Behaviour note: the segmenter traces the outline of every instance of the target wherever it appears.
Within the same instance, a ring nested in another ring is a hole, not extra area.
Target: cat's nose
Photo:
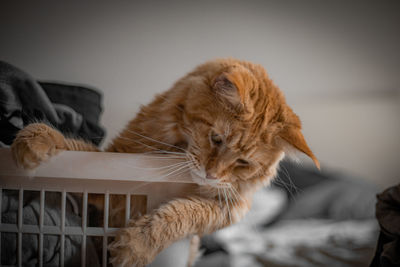
[[[207,172],[206,179],[210,179],[214,180],[218,178],[214,176],[213,176],[208,173]]]

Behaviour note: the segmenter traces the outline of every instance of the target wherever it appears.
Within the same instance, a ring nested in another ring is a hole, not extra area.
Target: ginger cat
[[[319,168],[319,163],[307,144],[301,132],[301,123],[298,117],[286,103],[282,93],[269,77],[262,66],[248,62],[234,59],[220,59],[207,62],[199,66],[178,81],[167,91],[157,96],[153,102],[143,107],[137,115],[113,141],[106,150],[110,152],[135,153],[151,152],[172,153],[186,158],[193,179],[201,189],[198,194],[186,198],[174,199],[150,213],[130,221],[129,226],[120,230],[110,248],[113,264],[117,266],[143,266],[151,262],[159,252],[174,242],[187,236],[208,234],[238,221],[250,209],[252,194],[259,188],[269,184],[276,174],[279,163],[287,150],[293,148],[307,154]],[[18,164],[26,168],[33,168],[60,150],[73,150],[100,151],[95,146],[80,140],[66,138],[58,131],[44,124],[36,123],[28,126],[19,132],[12,146],[13,155]]]

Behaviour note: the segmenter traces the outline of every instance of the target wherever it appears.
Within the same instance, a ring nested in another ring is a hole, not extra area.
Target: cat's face
[[[226,183],[241,181],[266,182],[276,174],[277,165],[284,155],[285,146],[289,145],[305,153],[318,163],[305,141],[301,132],[301,125],[299,119],[287,105],[281,92],[271,81],[261,66],[235,60],[221,60],[207,63],[199,67],[181,81],[182,85],[190,87],[185,99],[182,128],[187,144],[187,149],[194,164],[191,172],[194,180],[200,184],[207,184],[213,186],[222,186]]]
[[[233,118],[227,118],[215,116],[211,121],[209,117],[195,120],[190,127],[196,131],[191,133],[188,150],[193,156],[193,160],[196,164],[192,171],[192,176],[196,182],[200,184],[219,185],[221,186],[226,183],[231,183],[238,180],[243,181],[269,176],[274,176],[277,163],[282,159],[284,154],[282,148],[274,144],[270,144],[262,138],[248,133],[248,130],[239,122],[232,122]]]

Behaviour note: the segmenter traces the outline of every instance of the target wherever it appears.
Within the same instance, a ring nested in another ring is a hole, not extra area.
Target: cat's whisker
[[[224,195],[225,199],[225,201],[227,208],[229,220],[230,224],[232,224],[232,218],[230,209],[228,199],[227,200],[228,196],[227,198],[226,188],[222,188],[223,190]]]
[[[227,202],[229,214],[230,220],[230,224],[232,225],[233,223],[232,208],[234,208],[229,205],[231,203],[230,201],[229,192],[227,188],[224,189],[226,196],[227,194]]]
[[[181,162],[173,164],[160,167],[141,167],[128,164],[123,162],[119,162],[119,164],[121,164],[130,168],[134,169],[151,170],[157,170],[161,171],[165,170],[168,171],[173,169],[176,168],[183,166],[188,166],[189,163],[187,162]],[[137,177],[136,179],[138,179]]]
[[[153,149],[153,151],[149,151],[144,153],[155,152],[160,152],[168,154],[183,155],[187,154],[186,153],[171,151],[163,150],[150,145],[144,143],[134,139],[129,139],[132,141],[142,145],[148,148]]]
[[[187,177],[181,176],[186,173],[188,174],[188,169],[184,168],[184,169],[179,170],[179,172],[173,174],[175,175],[179,178],[176,178],[172,181],[183,181],[183,182],[187,180]]]
[[[161,152],[167,154],[172,154],[177,155],[186,156],[187,153],[173,151],[163,150],[145,143],[141,142],[141,141],[130,138],[126,138],[126,137],[121,136],[117,138],[123,139],[125,140],[134,142],[150,149],[152,149],[152,151],[143,152],[142,154],[146,154],[151,153],[158,152],[159,155],[160,153]]]
[[[196,167],[196,162],[194,156],[193,156],[189,154],[186,159],[187,159],[187,161],[191,163],[193,167]]]
[[[164,157],[173,157],[168,155],[174,155],[174,157],[179,158],[185,158],[187,157],[186,153],[178,152],[173,151],[161,150],[157,148],[139,141],[137,140],[132,139],[124,137],[118,137],[121,139],[128,140],[126,141],[131,141],[144,146],[148,148],[152,149],[152,151],[141,152],[139,153],[143,155],[150,154],[154,154],[161,157],[163,155],[167,155]]]
[[[276,176],[273,181],[274,184],[280,185],[284,187],[286,190],[286,184],[281,180],[280,179],[279,175],[276,175]]]
[[[222,205],[220,193],[220,188],[217,188],[218,192],[217,190],[218,194],[219,206],[222,207]]]
[[[274,180],[274,184],[275,183],[284,187],[284,188],[288,193],[290,198],[294,200],[296,200],[296,198],[294,194],[290,189],[288,184],[283,180],[282,179],[279,175],[277,175]]]
[[[147,181],[149,182],[144,182],[136,186],[130,187],[129,190],[130,192],[134,192],[132,191],[137,190],[143,187],[144,186],[145,186],[153,182],[154,181]]]
[[[229,191],[232,198],[232,200],[236,203],[234,203],[237,208],[239,205],[239,203],[238,198],[236,194],[233,190],[231,186],[229,189],[228,187],[228,191]]]
[[[159,170],[168,169],[176,167],[186,166],[189,167],[190,162],[178,162],[180,163],[176,163],[174,164],[168,165],[161,167],[144,167],[143,169]]]
[[[140,179],[145,180],[147,181],[141,181],[139,185],[135,186],[129,188],[129,191],[133,192],[133,191],[138,189],[146,185],[153,183],[154,181],[155,180],[159,178],[159,176],[154,176],[150,177],[139,177],[135,179]]]
[[[124,163],[119,163],[121,164],[129,167],[135,169],[152,170],[159,170],[168,169],[176,167],[180,167],[180,166],[188,164],[188,162],[181,162],[177,163],[160,167],[142,167],[131,165]]]
[[[245,201],[245,200],[237,190],[234,186],[231,186],[231,189],[236,192],[236,194],[240,199],[241,201]]]
[[[153,150],[149,151],[138,152],[143,155],[147,155],[151,157],[151,156],[168,157],[186,158],[187,157],[184,153],[169,151],[160,150],[156,148],[153,148]]]
[[[188,168],[191,172],[195,172],[197,169],[191,166],[188,167]]]
[[[292,180],[288,171],[284,165],[282,164],[279,166],[282,168],[282,172],[283,172],[285,176],[288,180],[291,187],[297,195],[301,189],[300,189],[296,186]]]
[[[186,171],[185,167],[187,166],[183,166],[179,168],[161,176],[156,175],[158,176],[144,177],[136,177],[136,179],[140,179],[147,180],[147,181],[140,184],[141,185],[135,186],[130,188],[130,191],[136,190],[140,188],[153,182],[155,182],[153,181],[159,179],[161,180],[167,178],[175,172],[177,172],[178,173],[174,173],[177,175],[185,172]],[[180,180],[175,180],[178,181]]]
[[[185,170],[187,171],[188,169],[186,165],[185,165],[183,166],[182,166],[177,169],[172,171],[167,174],[165,174],[165,177],[167,177],[173,174],[177,174],[175,173],[177,172],[184,169]]]
[[[132,165],[126,164],[128,167],[135,168],[148,169],[153,170],[157,170],[160,172],[158,176],[158,174],[153,174],[153,176],[147,177],[138,177],[135,179],[151,179],[154,177],[155,179],[160,178],[164,178],[170,175],[170,173],[164,173],[161,171],[172,171],[172,175],[175,171],[177,171],[182,169],[189,170],[189,164],[191,163],[185,162],[182,162],[171,165],[162,167],[148,167],[150,168],[133,166]]]
[[[171,173],[164,174],[160,173],[162,174],[160,175],[147,176],[135,177],[136,180],[142,180],[151,182],[158,181],[162,181],[164,179],[169,178],[167,177],[171,175],[174,173],[170,174]],[[178,169],[180,170],[181,168],[183,169],[186,167],[184,166]],[[170,171],[172,169],[169,169],[166,171]],[[176,171],[178,170],[175,170],[172,172]]]
[[[216,188],[220,188],[220,189],[224,188],[228,188],[230,185],[229,183],[216,181],[210,181],[210,185],[215,187]]]
[[[178,152],[166,151],[161,151],[167,154],[171,154],[173,155],[160,156],[163,155],[159,153],[160,150],[156,151],[150,151],[141,154],[142,156],[150,158],[168,159],[172,159],[185,160],[180,162],[165,166],[159,167],[146,167],[134,166],[126,164],[125,165],[133,169],[164,170],[170,173],[162,173],[160,177],[159,175],[148,177],[138,177],[135,179],[144,179],[152,181],[155,179],[165,179],[174,174],[177,175],[180,170],[186,171],[185,169],[190,169],[192,164],[192,159],[188,158],[187,154]],[[143,143],[137,140],[127,138],[123,137],[122,138],[142,144],[153,149],[158,149]],[[153,156],[152,154],[156,154],[158,156]],[[144,156],[143,154],[148,154]]]
[[[179,155],[167,153],[161,153],[158,151],[146,151],[148,152],[132,153],[130,154],[140,154],[142,158],[143,157],[153,159],[184,159],[189,160],[187,156],[182,154],[183,155]]]
[[[241,197],[235,190],[234,192],[234,187],[231,187],[231,190],[234,197],[235,202],[236,200],[236,205],[239,206],[240,206],[241,202]]]
[[[194,169],[199,170],[200,170],[200,165],[196,160],[195,158],[191,158],[188,160],[190,160],[192,164]]]
[[[162,141],[157,140],[147,136],[140,134],[135,131],[128,129],[127,130],[127,131],[134,134],[151,141],[168,146],[172,148],[175,148],[180,150],[186,153],[191,153],[185,149],[182,148],[177,146],[166,143]]]
[[[227,191],[228,195],[228,198],[231,204],[232,209],[231,212],[235,212],[236,216],[237,215],[237,211],[235,207],[237,207],[237,206],[233,204],[232,197],[233,199],[231,191],[230,191],[228,187]]]
[[[156,156],[141,154],[141,157],[152,159],[159,159],[174,160],[178,160],[187,159],[184,157],[178,157],[166,155],[167,156],[161,156],[163,154],[159,154],[160,156]]]

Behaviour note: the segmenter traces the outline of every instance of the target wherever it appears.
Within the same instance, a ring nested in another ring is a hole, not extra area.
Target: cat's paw
[[[33,123],[19,131],[11,147],[13,156],[18,166],[27,169],[31,169],[37,167],[41,163],[47,160],[52,156],[58,153],[60,150],[65,149],[65,138],[61,133],[45,124],[41,123]]]
[[[111,254],[111,263],[115,266],[128,266],[143,267],[152,262],[158,253],[160,249],[158,242],[151,236],[151,229],[150,218],[146,215],[136,221],[132,221],[129,227],[120,229],[117,234],[114,241],[108,246]]]

